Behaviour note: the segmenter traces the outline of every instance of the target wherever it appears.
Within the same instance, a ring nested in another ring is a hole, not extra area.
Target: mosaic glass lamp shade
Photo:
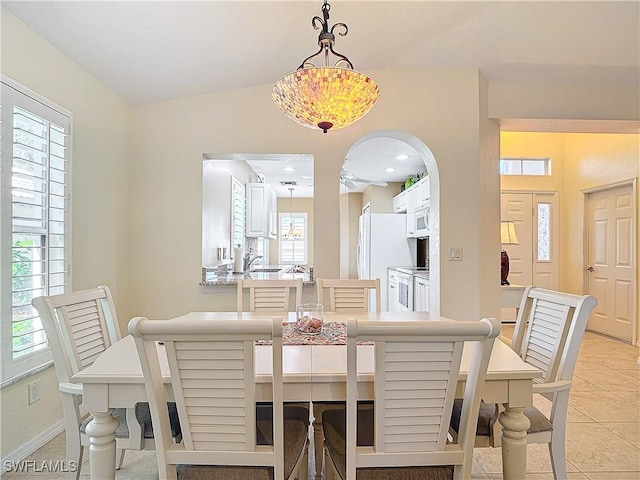
[[[304,60],[297,70],[283,77],[277,81],[272,90],[273,101],[289,118],[306,127],[322,129],[325,133],[330,129],[337,129],[345,127],[357,121],[369,112],[379,97],[379,90],[377,84],[371,78],[353,69],[353,65],[345,56],[335,52],[332,47],[335,41],[334,29],[340,29],[339,35],[345,36],[348,30],[346,24],[338,23],[329,28],[328,23],[330,6],[326,0],[322,8],[323,19],[317,16],[312,19],[312,25],[317,29],[322,28],[318,42],[320,50]],[[325,66],[317,66],[312,63],[312,58],[323,55],[325,62]],[[333,66],[329,65],[330,53],[338,59]]]

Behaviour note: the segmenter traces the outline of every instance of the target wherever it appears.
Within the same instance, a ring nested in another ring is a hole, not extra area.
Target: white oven
[[[408,273],[397,271],[398,293],[398,302],[400,311],[413,311],[413,275]]]
[[[428,237],[430,234],[429,224],[430,206],[430,201],[428,201],[415,208],[414,216],[415,236],[419,238]]]
[[[388,310],[394,312],[413,311],[413,276],[410,274],[391,267],[388,271]]]

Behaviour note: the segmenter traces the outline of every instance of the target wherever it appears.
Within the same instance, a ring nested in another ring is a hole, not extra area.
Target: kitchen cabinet
[[[413,283],[412,274],[402,269],[388,268],[388,310],[392,312],[402,312],[413,311]]]
[[[399,300],[398,272],[394,270],[388,269],[388,310],[391,312],[398,312],[402,310]]]
[[[409,189],[405,190],[406,196],[406,234],[407,238],[416,238],[415,221],[415,195],[417,191],[412,187]]]
[[[421,179],[411,187],[414,191],[414,206],[418,207],[424,204],[429,201],[430,197],[430,180],[428,176]]]
[[[270,191],[268,197],[269,202],[268,213],[268,238],[273,239],[277,239],[277,224],[278,220],[277,207],[277,195],[274,189],[270,186]]]
[[[429,312],[430,308],[430,294],[429,279],[423,276],[418,275],[414,275],[414,311],[419,312]]]
[[[406,190],[393,197],[393,213],[405,213],[407,210],[407,205],[406,201],[408,196],[406,195],[407,191]]]
[[[428,205],[430,201],[430,178],[427,176],[421,179],[410,187],[393,197],[393,202],[392,209],[393,213],[402,213],[406,212],[407,217],[406,230],[406,234],[407,238],[414,238],[418,237],[415,215],[416,209],[420,209],[424,210],[425,205]]]
[[[246,236],[253,238],[266,238],[275,239],[277,230],[277,196],[271,185],[264,183],[247,183],[245,187],[246,197]]]

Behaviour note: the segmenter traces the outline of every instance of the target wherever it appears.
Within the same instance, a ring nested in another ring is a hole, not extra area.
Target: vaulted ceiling
[[[317,32],[311,26],[312,16],[321,16],[322,0],[278,1],[47,1],[2,1],[3,5],[38,33],[132,104],[137,104],[272,83],[296,68],[304,58],[317,50]],[[335,0],[331,2],[330,25],[341,21],[349,27],[348,35],[337,38],[335,49],[348,56],[358,70],[397,67],[424,66],[455,68],[478,68],[488,80],[507,81],[581,83],[638,84],[640,56],[640,1],[391,1]]]
[[[284,1],[5,1],[1,4],[61,51],[133,105],[272,83],[296,68],[303,59],[317,50],[317,32],[311,27],[312,16],[321,16],[322,0]],[[348,56],[357,70],[419,66],[478,69],[490,82],[591,83],[612,85],[640,85],[640,1],[391,1],[335,0],[331,2],[330,26],[339,21],[348,24],[348,36],[336,38],[335,50]],[[364,143],[352,152],[345,166],[354,175],[371,179],[375,164],[381,172],[392,154],[389,149],[402,149],[403,145]],[[503,119],[502,129],[550,131],[585,131],[602,129],[592,122],[526,122]],[[624,122],[607,128],[638,132],[637,121],[631,126]],[[373,179],[394,180],[378,176]],[[299,180],[308,186],[308,179]],[[367,163],[357,161],[362,156]]]

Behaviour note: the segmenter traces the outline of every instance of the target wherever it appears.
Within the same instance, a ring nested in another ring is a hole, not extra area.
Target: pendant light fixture
[[[293,227],[293,192],[294,188],[293,187],[289,187],[290,195],[290,223],[288,232],[286,234],[286,239],[289,240],[293,240],[295,237],[295,233]]]
[[[332,50],[335,40],[334,30],[338,30],[339,35],[344,36],[349,32],[345,23],[336,23],[329,29],[329,12],[332,6],[325,0],[322,8],[323,18],[314,15],[311,25],[317,30],[322,29],[318,37],[319,51],[303,60],[297,70],[283,77],[273,86],[272,97],[276,105],[283,110],[285,114],[298,123],[309,128],[319,128],[326,133],[330,128],[337,129],[345,127],[357,121],[371,109],[379,97],[379,89],[374,80],[355,70],[350,60],[345,56]],[[315,57],[324,58],[324,66],[316,66],[312,61]],[[338,59],[333,62],[331,55]]]

